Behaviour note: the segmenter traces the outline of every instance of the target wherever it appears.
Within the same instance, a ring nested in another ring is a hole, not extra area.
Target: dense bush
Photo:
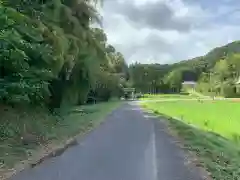
[[[102,100],[108,100],[112,95],[116,95],[116,87],[120,87],[120,77],[119,73],[126,74],[127,67],[122,55],[111,46],[107,44],[107,38],[103,30],[98,28],[91,28],[90,26],[93,21],[98,22],[100,19],[93,3],[89,1],[68,0],[33,1],[13,0],[3,1],[3,3],[0,7],[0,23],[1,21],[0,33],[0,102],[13,105],[17,103],[34,104],[41,104],[47,106],[51,109],[58,108],[63,105],[84,104],[87,100],[90,91],[95,91],[94,96],[98,96]]]

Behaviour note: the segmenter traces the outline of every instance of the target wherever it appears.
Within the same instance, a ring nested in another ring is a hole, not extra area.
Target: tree
[[[169,87],[171,92],[177,93],[181,91],[182,85],[182,71],[180,70],[173,70],[175,71],[171,71],[165,78],[165,83],[168,84]]]
[[[1,84],[0,89],[1,93],[0,97],[3,103],[8,103],[21,102],[42,103],[49,93],[48,90],[48,80],[52,78],[53,76],[51,69],[53,63],[53,59],[51,58],[52,52],[51,48],[48,43],[43,43],[44,41],[41,29],[37,26],[35,26],[27,16],[21,14],[14,9],[0,6],[1,15],[0,20],[2,24],[1,28],[0,39],[1,46],[0,55],[0,76]]]
[[[182,61],[176,63],[170,64],[142,64],[136,63],[129,66],[130,80],[137,91],[145,93],[165,93],[173,91],[175,92],[179,92],[181,87],[181,81],[197,81],[197,90],[199,90],[203,93],[209,94],[218,94],[225,95],[230,94],[226,92],[233,92],[231,96],[239,96],[236,92],[236,87],[235,83],[239,80],[240,74],[240,41],[236,41],[229,44],[214,49],[205,55],[191,59]],[[223,89],[229,89],[230,86],[232,90],[227,90],[223,92]],[[227,87],[229,88],[222,88]]]
[[[2,14],[0,18],[2,25],[0,37],[2,38],[2,45],[0,65],[1,73],[1,85],[0,89],[2,102],[6,103],[12,99],[25,99],[30,103],[41,103],[49,106],[51,110],[66,105],[82,104],[86,102],[89,92],[94,90],[98,84],[107,84],[108,88],[102,91],[108,92],[112,95],[115,87],[118,87],[121,77],[126,74],[127,68],[124,58],[121,53],[116,52],[114,47],[107,43],[107,37],[103,30],[99,28],[92,28],[91,23],[101,21],[95,5],[98,1],[84,0],[52,0],[46,1],[16,0],[3,1],[1,8]]]

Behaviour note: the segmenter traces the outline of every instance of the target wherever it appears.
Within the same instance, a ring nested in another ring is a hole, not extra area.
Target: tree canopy
[[[181,61],[177,63],[171,64],[140,64],[136,63],[131,65],[129,68],[132,84],[136,87],[138,91],[145,93],[176,93],[181,91],[183,81],[197,81],[197,90],[205,94],[209,94],[218,95],[229,97],[235,97],[239,96],[238,85],[235,84],[239,80],[240,70],[240,41],[236,41],[221,47],[218,47],[212,50],[204,56],[198,57],[188,60]]]
[[[20,0],[5,0],[0,6],[0,20],[1,24],[0,41],[1,49],[0,56],[0,99],[2,103],[9,104],[40,104],[47,106],[51,109],[58,108],[66,104],[81,104],[86,103],[90,95],[93,94],[95,99],[106,100],[120,92],[121,83],[127,76],[128,70],[123,55],[115,50],[113,46],[107,43],[107,36],[102,28],[93,28],[91,23],[100,23],[101,18],[97,10],[96,5],[97,1],[87,0],[62,0],[36,1],[28,0],[24,1]],[[102,93],[93,93],[100,90],[101,87]]]

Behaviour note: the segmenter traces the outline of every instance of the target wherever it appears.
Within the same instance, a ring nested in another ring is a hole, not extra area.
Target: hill
[[[200,71],[200,73],[202,72],[206,72],[213,68],[218,61],[234,54],[240,53],[240,41],[235,41],[233,42],[220,47],[217,47],[213,49],[205,55],[198,57],[196,57],[192,59],[180,61],[180,62],[170,65],[171,69],[182,68],[188,68]]]
[[[200,85],[203,81],[208,84],[221,84],[231,81],[231,82],[235,81],[238,76],[238,70],[237,65],[240,60],[240,58],[236,55],[240,54],[240,41],[235,41],[220,47],[215,48],[206,54],[202,56],[187,60],[184,60],[177,63],[160,65],[161,64],[134,64],[130,66],[130,71],[132,83],[137,89],[138,91],[145,92],[177,92],[181,90],[181,81],[198,81]],[[220,62],[223,70],[217,73],[221,73],[224,77],[220,77],[221,75],[217,75],[216,70],[217,67]],[[215,82],[210,83],[207,79],[211,79],[215,79]],[[224,76],[223,71],[226,71]],[[222,62],[226,62],[225,64]]]

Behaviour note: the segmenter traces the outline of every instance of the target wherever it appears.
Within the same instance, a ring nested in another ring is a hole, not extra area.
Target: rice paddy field
[[[154,111],[154,112],[158,112],[174,118],[179,119],[187,123],[198,127],[204,130],[212,131],[221,135],[228,138],[236,140],[237,137],[240,136],[240,101],[232,100],[228,100],[198,101],[200,100],[192,101],[184,101],[178,100],[180,101],[168,102],[153,102],[143,103],[145,107]]]
[[[144,94],[144,97],[139,100],[149,100],[164,99],[168,98],[177,99],[185,99],[192,98],[196,98],[197,96],[190,94],[191,95],[177,94],[160,94],[156,95],[150,94]]]

